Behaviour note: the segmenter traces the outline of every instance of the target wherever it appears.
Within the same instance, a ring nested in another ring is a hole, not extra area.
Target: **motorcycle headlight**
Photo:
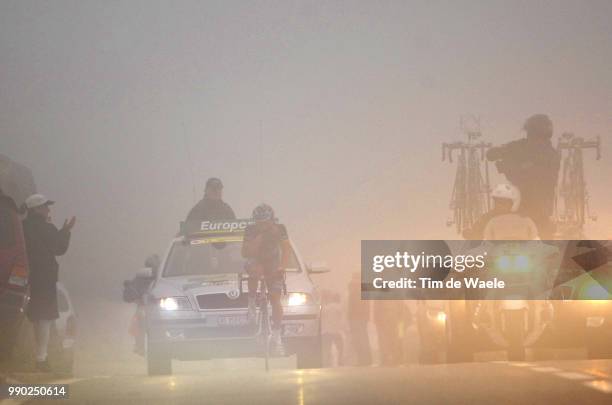
[[[496,265],[499,270],[503,272],[527,272],[531,271],[531,264],[530,259],[527,255],[523,255],[511,256],[505,255],[499,257],[496,262]]]
[[[306,305],[310,303],[311,299],[310,300],[310,295],[305,293],[298,293],[294,292],[292,293],[288,293],[286,299],[286,304],[289,306],[295,306]]]
[[[517,271],[529,271],[530,269],[530,261],[528,256],[522,255],[520,255],[515,257],[515,267]]]
[[[160,299],[159,304],[160,309],[167,311],[188,310],[192,309],[191,305],[187,297],[165,297]]]
[[[496,264],[499,269],[503,271],[509,271],[512,266],[512,261],[510,256],[505,255],[498,258]]]

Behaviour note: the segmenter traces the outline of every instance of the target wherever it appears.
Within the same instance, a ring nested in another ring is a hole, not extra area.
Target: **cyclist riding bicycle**
[[[285,226],[277,223],[272,207],[266,204],[261,204],[253,210],[252,217],[255,223],[246,227],[242,252],[242,256],[248,259],[247,271],[249,275],[248,284],[248,311],[249,321],[253,322],[256,317],[256,297],[259,281],[263,279],[267,288],[268,295],[272,309],[272,342],[278,353],[284,353],[281,336],[281,329],[283,313],[281,302],[281,296],[285,289],[285,269],[290,258],[291,250]]]

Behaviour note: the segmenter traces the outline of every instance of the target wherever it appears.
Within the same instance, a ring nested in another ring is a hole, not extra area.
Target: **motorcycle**
[[[558,249],[538,241],[520,242],[501,241],[503,242],[490,242],[489,257],[486,274],[491,278],[504,279],[505,289],[489,289],[475,307],[473,318],[473,327],[484,332],[495,345],[506,349],[509,361],[520,361],[525,359],[526,348],[535,345],[551,325],[553,320],[553,307],[548,295],[554,281],[556,264],[559,254]]]

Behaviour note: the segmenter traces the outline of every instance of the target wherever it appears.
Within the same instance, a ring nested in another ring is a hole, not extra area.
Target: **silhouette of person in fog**
[[[369,366],[372,362],[372,356],[370,343],[368,333],[368,326],[370,319],[370,302],[366,300],[361,300],[361,274],[358,272],[354,272],[348,286],[348,313],[349,329],[351,344],[356,356],[356,365],[363,366]]]
[[[553,124],[549,117],[543,114],[536,114],[527,119],[523,128],[526,132],[526,137],[491,149],[487,153],[487,159],[495,162],[499,172],[505,175],[508,180],[519,189],[522,197],[521,201],[520,212],[530,217],[536,224],[541,239],[551,239],[554,232],[554,226],[550,218],[553,212],[555,193],[560,166],[560,156],[557,150],[552,146]]]

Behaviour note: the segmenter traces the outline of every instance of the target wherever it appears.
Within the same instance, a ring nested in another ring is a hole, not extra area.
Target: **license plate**
[[[247,325],[248,321],[247,316],[245,315],[230,315],[228,316],[219,316],[217,319],[217,324],[220,326],[232,326],[230,327],[238,326],[242,326]]]

